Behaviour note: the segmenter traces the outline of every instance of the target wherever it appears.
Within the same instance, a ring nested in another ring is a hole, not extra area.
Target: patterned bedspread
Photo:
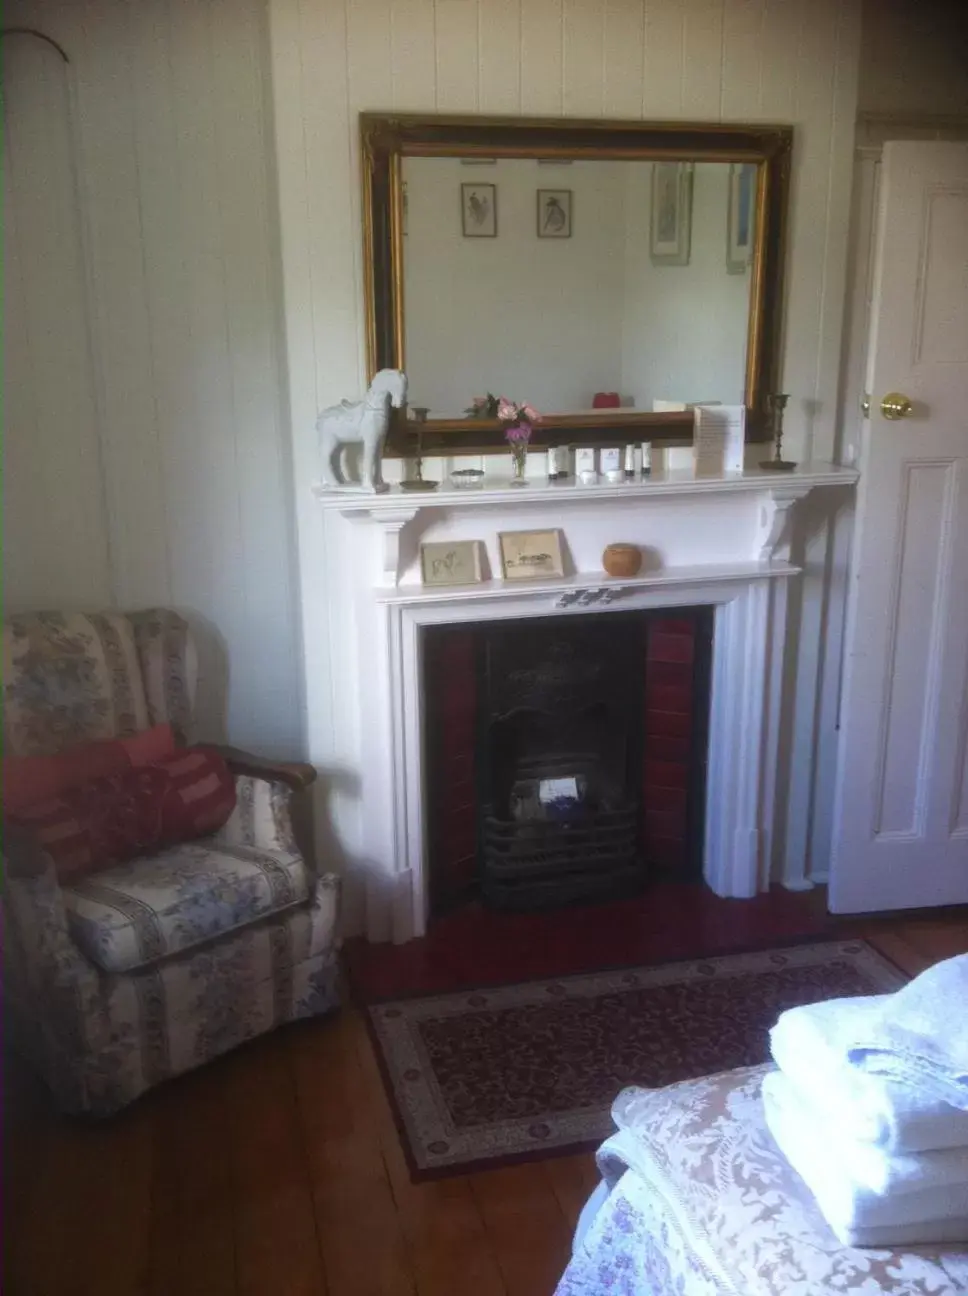
[[[759,1086],[768,1067],[756,1067],[686,1082],[656,1091],[629,1089],[620,1094],[612,1110],[619,1131],[600,1148],[597,1161],[611,1192],[579,1242],[555,1296],[817,1296],[828,1291],[868,1296],[951,1296],[968,1292],[968,1251],[934,1247],[903,1251],[842,1248],[827,1226],[807,1189],[776,1147],[763,1122]]]

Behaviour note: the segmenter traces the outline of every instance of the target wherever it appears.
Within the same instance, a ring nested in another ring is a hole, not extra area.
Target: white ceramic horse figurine
[[[329,489],[344,489],[382,492],[388,489],[382,478],[381,463],[383,448],[389,427],[391,409],[405,406],[408,380],[403,372],[386,368],[375,375],[363,400],[356,402],[344,401],[321,411],[316,422],[322,460],[322,485]],[[352,443],[362,443],[361,483],[349,483],[344,469],[342,447]]]

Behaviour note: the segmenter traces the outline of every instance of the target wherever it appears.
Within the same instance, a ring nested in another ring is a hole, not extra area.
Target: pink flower
[[[518,409],[516,405],[507,398],[502,396],[499,401],[497,415],[498,419],[502,421],[513,421],[517,419],[518,415]]]
[[[507,440],[512,449],[526,447],[530,439],[531,431],[530,425],[526,423],[517,423],[507,428],[505,434]]]
[[[529,404],[525,404],[522,408],[521,412],[524,418],[531,423],[535,423],[541,421],[542,415]]]

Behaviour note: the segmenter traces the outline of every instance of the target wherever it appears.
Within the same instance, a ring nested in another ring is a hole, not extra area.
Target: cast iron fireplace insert
[[[426,803],[432,917],[473,899],[498,909],[524,910],[622,897],[641,891],[653,877],[701,877],[713,609],[700,607],[656,612],[616,612],[427,628],[424,640]]]

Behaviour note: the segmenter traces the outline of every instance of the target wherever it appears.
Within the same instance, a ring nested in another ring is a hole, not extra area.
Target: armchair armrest
[[[312,765],[302,762],[275,762],[230,746],[219,745],[215,748],[223,757],[233,773],[270,781],[276,781],[284,783],[294,791],[300,791],[309,788],[316,779],[318,773]]]
[[[222,755],[236,780],[237,804],[229,820],[215,837],[225,844],[268,850],[298,851],[310,867],[314,858],[311,797],[306,794],[316,780],[317,772],[313,766],[302,762],[273,762],[230,746],[217,746],[216,750]]]

